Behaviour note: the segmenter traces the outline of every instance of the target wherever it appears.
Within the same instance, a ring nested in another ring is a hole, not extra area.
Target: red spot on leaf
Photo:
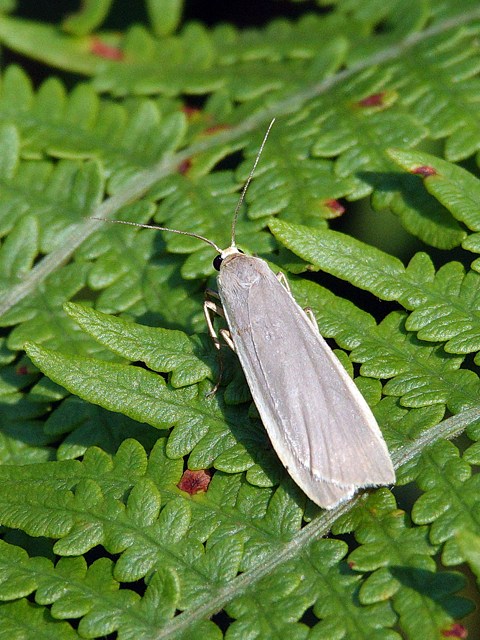
[[[370,107],[383,106],[385,96],[385,92],[380,92],[375,94],[372,94],[358,101],[359,106],[366,107]]]
[[[108,44],[102,41],[97,37],[92,37],[90,47],[90,52],[99,57],[111,60],[122,60],[124,56],[123,52],[117,47]]]
[[[18,366],[16,370],[16,374],[19,375],[23,376],[24,375],[28,375],[29,372],[27,366],[23,365],[19,366]]]
[[[191,167],[192,163],[191,159],[186,159],[179,164],[177,168],[178,173],[185,175]]]
[[[468,637],[468,632],[466,628],[462,625],[458,623],[453,623],[449,628],[442,631],[442,637],[457,638],[464,639]]]
[[[181,109],[183,113],[187,116],[188,120],[197,117],[200,113],[201,115],[201,110],[195,107],[192,107],[188,105],[183,105]]]
[[[437,173],[436,171],[433,167],[424,165],[425,166],[420,166],[416,168],[412,171],[413,174],[422,176],[423,177],[427,177],[438,174]]]
[[[350,569],[354,569],[356,565],[356,563],[352,561],[350,561],[349,560],[348,565]]]
[[[334,199],[330,199],[325,201],[325,206],[329,209],[331,213],[331,217],[340,217],[345,212],[345,208],[338,200]]]
[[[204,132],[205,134],[210,135],[216,133],[220,131],[227,130],[231,128],[229,125],[224,125],[218,124],[220,125],[214,125],[205,129]]]
[[[208,488],[211,478],[211,472],[208,470],[201,470],[193,471],[187,469],[183,474],[181,479],[177,486],[181,490],[193,495],[194,495],[200,492],[205,492]]]

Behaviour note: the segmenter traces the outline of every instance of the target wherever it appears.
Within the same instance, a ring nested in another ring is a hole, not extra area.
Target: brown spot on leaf
[[[340,217],[345,212],[345,208],[338,200],[334,199],[329,199],[325,201],[325,205],[330,211],[330,217],[334,218],[335,217]]]
[[[97,37],[92,37],[90,47],[90,52],[99,57],[111,60],[117,60],[115,61],[123,60],[124,56],[122,50],[117,47],[108,44],[104,42]]]
[[[422,176],[423,177],[428,177],[437,174],[436,170],[432,167],[430,166],[424,165],[422,166],[416,167],[412,172],[413,174]]]
[[[383,106],[384,104],[385,92],[380,92],[378,93],[372,94],[358,101],[359,106],[366,107],[372,107]]]
[[[29,372],[27,366],[23,365],[19,366],[18,366],[16,370],[16,374],[19,375],[23,376],[24,375],[28,375]]]
[[[201,110],[195,107],[194,107],[187,105],[183,105],[181,109],[184,114],[186,115],[188,119],[192,119],[195,118],[201,114]]]
[[[220,131],[227,130],[231,128],[229,125],[225,125],[217,124],[219,125],[214,125],[210,127],[208,127],[204,130],[204,134],[209,135],[215,134],[216,133]]]
[[[185,175],[191,167],[192,163],[191,159],[187,159],[185,160],[184,160],[178,165],[177,170],[179,174]]]
[[[442,636],[448,638],[455,638],[466,639],[468,636],[468,632],[466,628],[462,625],[458,623],[454,623],[447,629],[442,630]]]
[[[193,471],[187,469],[183,474],[177,486],[180,490],[184,491],[191,495],[194,495],[200,492],[205,492],[208,488],[211,478],[211,472],[208,470],[201,470]]]

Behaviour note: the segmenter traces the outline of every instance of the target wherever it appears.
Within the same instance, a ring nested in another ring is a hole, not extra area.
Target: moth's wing
[[[365,400],[332,351],[294,299],[263,260],[241,256],[234,269],[222,269],[219,279],[219,290],[234,344],[253,397],[275,451],[294,480],[312,500],[322,507],[329,508],[352,496],[357,488],[394,483],[395,475],[388,451],[375,419]]]

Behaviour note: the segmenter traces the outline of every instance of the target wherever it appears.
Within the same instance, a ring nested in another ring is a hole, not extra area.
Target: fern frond
[[[315,266],[372,293],[385,300],[398,300],[406,309],[411,310],[405,325],[406,329],[418,332],[419,339],[431,342],[445,342],[445,350],[450,353],[464,354],[476,350],[479,335],[477,303],[478,273],[472,270],[467,273],[461,263],[455,262],[447,263],[436,272],[429,257],[423,253],[416,254],[406,268],[397,258],[338,232],[327,230],[318,230],[314,232],[276,220],[269,225],[275,235],[292,251]]]
[[[378,1],[280,4],[262,27],[244,28],[232,18],[209,27],[197,9],[178,0],[150,0],[119,16],[110,0],[84,3],[78,13],[47,24],[0,0],[0,42],[15,53],[17,64],[0,69],[0,525],[0,636],[64,638],[116,635],[123,639],[182,638],[405,638],[429,640],[475,632],[475,619],[467,617],[479,595],[470,573],[456,572],[467,564],[478,578],[479,347],[478,298],[479,252],[478,179],[472,157],[480,145],[477,113],[479,12],[478,2]],[[313,308],[321,328],[374,411],[396,465],[397,486],[367,491],[327,513],[312,504],[293,483],[271,449],[234,354],[225,355],[219,392],[205,397],[220,375],[216,353],[206,334],[201,302],[205,286],[213,286],[212,250],[195,239],[89,219],[95,217],[156,224],[204,235],[223,247],[230,243],[231,215],[271,117],[277,119],[238,217],[238,245],[285,271],[299,304]],[[35,78],[24,58],[33,60],[45,79]],[[366,208],[376,211],[369,224]]]
[[[160,372],[171,373],[170,382],[174,388],[188,386],[199,382],[208,376],[212,378],[212,369],[215,365],[215,357],[210,343],[206,345],[196,338],[188,339],[186,335],[181,332],[130,324],[126,326],[120,319],[105,314],[84,309],[78,305],[71,303],[64,306],[67,313],[86,331],[111,350],[117,351],[120,356],[129,358],[133,361],[141,360],[152,370]]]

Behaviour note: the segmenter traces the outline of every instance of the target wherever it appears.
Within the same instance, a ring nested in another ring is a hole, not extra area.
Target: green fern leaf
[[[298,117],[290,122],[288,128],[281,131],[272,129],[267,146],[262,154],[262,160],[254,181],[246,195],[249,219],[253,220],[277,214],[284,220],[293,220],[314,226],[324,226],[323,219],[336,217],[339,213],[334,199],[348,196],[355,187],[350,176],[341,179],[335,171],[331,162],[310,159],[311,136],[317,131],[309,127],[307,119]],[[245,150],[246,159],[240,168],[239,175],[243,183],[246,180],[258,149],[258,143],[254,140]],[[294,175],[294,180],[285,178]]]
[[[0,321],[1,326],[7,326],[17,325],[15,329],[10,333],[8,347],[14,350],[22,349],[25,342],[30,338],[46,343],[62,341],[66,348],[75,351],[75,339],[84,340],[74,329],[73,323],[69,321],[61,311],[63,303],[69,299],[85,286],[87,270],[87,265],[75,265],[64,269],[61,274],[54,274],[46,284],[51,302],[50,308],[44,306],[44,287],[33,298],[25,299],[10,312],[3,315]],[[56,318],[55,323],[52,318]]]
[[[396,509],[393,501],[387,497],[383,502],[376,500],[376,506],[378,517],[373,520],[368,512],[357,511],[355,521],[348,517],[339,520],[335,526],[335,532],[342,533],[355,529],[357,541],[362,544],[349,555],[349,563],[356,571],[373,572],[363,584],[359,594],[361,601],[365,603],[379,602],[391,597],[404,627],[412,634],[414,620],[419,629],[419,621],[425,620],[422,633],[427,637],[433,637],[436,629],[449,625],[449,616],[445,614],[441,599],[457,592],[465,584],[462,576],[457,573],[443,573],[441,577],[435,573],[435,566],[430,557],[436,552],[436,548],[428,538],[428,528],[417,528],[413,529],[402,511]],[[432,606],[431,602],[426,603],[419,595],[425,589],[430,592],[437,592],[436,605]],[[394,559],[389,552],[393,537],[400,556]],[[471,610],[468,601],[458,601],[458,606],[463,608],[462,616]],[[404,566],[416,567],[405,571]]]
[[[478,184],[472,159],[480,145],[477,108],[479,12],[477,0],[352,2],[279,4],[262,16],[262,27],[245,27],[226,4],[220,22],[208,27],[204,9],[175,0],[150,0],[121,14],[111,1],[87,2],[70,18],[57,2],[47,18],[43,8],[28,9],[0,0],[0,42],[19,62],[0,73],[0,427],[0,636],[61,638],[117,636],[126,639],[315,638],[424,639],[475,634],[478,587],[465,565],[477,576],[479,426],[478,407],[478,283],[480,243],[476,198]],[[322,331],[374,411],[396,466],[397,486],[362,491],[352,500],[326,513],[311,503],[290,479],[269,445],[235,355],[224,353],[222,385],[213,397],[205,397],[219,376],[202,311],[203,290],[213,284],[212,250],[193,238],[97,221],[93,217],[167,226],[208,237],[224,248],[231,243],[231,217],[269,121],[277,119],[238,215],[238,245],[286,271],[297,302],[313,309]],[[316,282],[334,288],[336,278],[348,283],[338,296]]]
[[[184,3],[183,0],[147,0],[146,4],[152,26],[157,36],[163,36],[169,34],[174,31],[179,24]]]
[[[477,577],[477,582],[480,575],[480,541],[478,536],[468,531],[459,531],[456,537],[457,542],[460,548],[462,553],[468,561],[470,567]]]
[[[108,0],[95,1],[87,0],[76,14],[69,15],[64,21],[62,26],[66,31],[79,36],[84,35],[99,26],[108,14],[112,1]]]
[[[68,397],[51,412],[45,423],[43,437],[48,442],[55,441],[60,437],[62,441],[58,446],[56,452],[57,459],[63,460],[76,458],[84,454],[88,447],[95,445],[113,454],[118,448],[123,440],[135,432],[135,436],[141,444],[150,449],[158,436],[158,432],[147,425],[140,424],[125,416],[118,414],[114,414],[97,406],[84,402],[75,397]]]
[[[412,512],[412,517],[416,523],[434,523],[431,529],[431,540],[437,543],[447,541],[443,549],[443,560],[446,565],[459,564],[464,559],[456,542],[454,535],[456,531],[464,529],[473,530],[471,521],[478,508],[478,475],[471,476],[471,468],[469,464],[461,459],[457,449],[449,443],[437,444],[432,453],[428,464],[418,479],[419,484],[425,492],[416,503]],[[460,500],[470,506],[467,510],[455,502]],[[437,477],[440,468],[443,476]]]
[[[0,633],[2,640],[7,638],[41,636],[55,640],[73,640],[78,639],[78,634],[65,622],[60,622],[54,619],[49,615],[46,616],[43,607],[39,607],[23,599],[14,602],[2,603],[1,607],[3,624]]]
[[[59,163],[56,167],[46,162],[20,162],[20,141],[17,130],[10,125],[3,125],[0,131],[0,147],[3,156],[0,168],[0,182],[3,193],[9,197],[0,210],[0,230],[3,236],[11,230],[14,222],[20,220],[27,215],[35,216],[40,228],[39,241],[41,252],[48,253],[64,241],[78,219],[90,211],[91,207],[98,203],[103,193],[103,184],[99,166],[95,163],[81,164],[67,161]]]
[[[2,121],[14,122],[25,142],[23,153],[26,157],[37,158],[45,152],[59,158],[97,158],[103,162],[109,174],[114,173],[116,178],[111,185],[121,184],[139,169],[148,167],[164,154],[176,148],[180,143],[185,133],[185,116],[172,107],[162,110],[151,101],[145,100],[130,104],[128,109],[110,101],[101,101],[90,85],[78,85],[68,97],[62,82],[50,77],[35,94],[26,73],[13,65],[5,73],[0,92],[0,110]]]
[[[218,221],[225,211],[233,211],[238,198],[236,192],[239,186],[234,180],[231,172],[218,172],[214,175],[203,178],[192,193],[190,180],[180,179],[176,182],[174,192],[165,198],[158,211],[157,218],[169,227],[182,230],[191,229],[207,238],[214,238],[219,246],[228,246],[231,241],[229,227],[225,225],[218,230]],[[189,279],[209,275],[213,272],[211,248],[203,246],[197,239],[172,233],[166,240],[168,250],[173,253],[190,254],[182,267],[182,275]],[[240,221],[237,230],[238,242],[253,252],[264,253],[272,248],[271,236],[259,231],[266,223],[255,223]],[[192,209],[196,211],[195,219],[191,213]]]
[[[26,216],[20,220],[14,228],[13,228],[0,249],[0,273],[3,275],[0,282],[3,289],[18,283],[30,270],[39,251],[38,242],[38,226],[37,221],[34,217]]]
[[[462,168],[429,154],[416,152],[412,153],[395,150],[390,150],[389,155],[403,168],[413,174],[424,176],[424,184],[426,189],[447,208],[454,218],[462,222],[472,231],[480,231],[480,217],[476,208],[476,204],[480,195],[480,183],[478,179]]]
[[[208,376],[213,377],[212,370],[216,357],[211,349],[205,349],[205,345],[195,339],[189,339],[182,332],[151,328],[124,322],[119,319],[75,304],[66,304],[65,309],[70,316],[85,330],[108,348],[122,356],[127,356],[133,361],[141,360],[151,369],[155,371],[172,373],[170,380],[172,386],[176,388],[190,385],[199,382]]]
[[[416,254],[406,268],[396,258],[338,232],[327,230],[307,232],[305,228],[291,226],[278,219],[269,224],[276,237],[299,256],[328,272],[372,293],[386,300],[396,299],[408,309],[413,309],[406,323],[406,328],[418,332],[419,339],[431,341],[446,341],[445,350],[451,353],[466,353],[470,350],[476,350],[478,332],[476,307],[478,273],[472,270],[466,274],[462,265],[456,262],[447,263],[435,274],[429,258],[424,254]]]
[[[166,386],[163,378],[141,368],[60,354],[30,344],[28,351],[30,358],[47,372],[54,381],[87,400],[110,410],[121,412],[135,420],[148,423],[161,430],[176,424],[169,439],[168,451],[170,456],[177,458],[190,454],[189,462],[190,468],[199,469],[211,466],[218,456],[234,447],[239,439],[243,446],[241,453],[242,463],[239,463],[238,455],[234,456],[235,470],[240,466],[244,471],[255,462],[250,455],[246,455],[245,447],[252,448],[253,443],[257,444],[265,438],[258,433],[254,422],[248,419],[244,407],[226,407],[217,398],[206,397],[204,388],[186,387],[174,390]],[[224,458],[222,468],[228,467]],[[110,392],[113,385],[116,394]]]
[[[270,224],[271,229],[277,239],[283,243],[289,249],[316,267],[338,277],[342,277],[358,287],[364,289],[385,300],[394,300],[400,298],[404,292],[402,283],[405,273],[405,268],[400,260],[379,250],[346,235],[332,230],[312,230],[305,227],[295,226],[280,220],[273,220]]]

